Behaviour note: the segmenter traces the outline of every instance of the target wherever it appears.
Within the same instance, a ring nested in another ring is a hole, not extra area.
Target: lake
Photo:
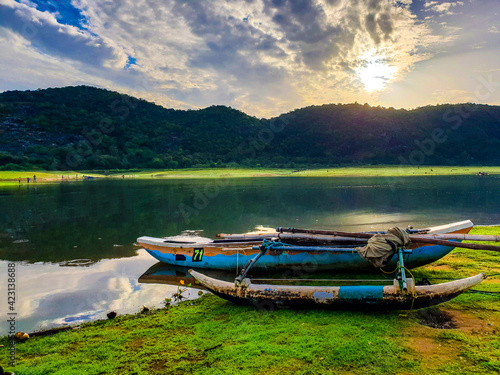
[[[163,299],[178,290],[178,285],[167,285],[138,278],[158,262],[135,245],[136,238],[143,235],[158,236],[173,236],[183,232],[212,237],[219,233],[239,233],[251,231],[256,225],[347,230],[385,230],[392,226],[424,227],[469,219],[475,223],[484,225],[500,223],[500,176],[433,176],[432,177],[370,178],[298,178],[294,177],[191,180],[160,179],[140,180],[95,180],[39,185],[34,184],[0,188],[0,271],[1,311],[4,323],[0,324],[0,335],[7,335],[7,264],[16,263],[16,330],[29,332],[44,328],[104,318],[107,312],[129,313],[138,312],[143,305],[161,307]],[[187,289],[186,298],[194,298],[199,294],[196,289]]]

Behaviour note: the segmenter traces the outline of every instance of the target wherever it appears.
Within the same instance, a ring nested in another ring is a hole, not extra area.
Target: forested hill
[[[0,169],[70,169],[173,168],[239,165],[250,166],[285,167],[358,164],[391,164],[500,165],[500,107],[474,104],[429,106],[410,111],[356,104],[315,106],[296,110],[273,119],[259,119],[225,106],[214,106],[200,110],[181,110],[167,109],[149,102],[111,91],[83,86],[30,91],[9,91],[0,94]]]

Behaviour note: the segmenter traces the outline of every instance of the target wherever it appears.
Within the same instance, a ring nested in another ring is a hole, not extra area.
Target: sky
[[[304,106],[354,102],[409,109],[432,104],[471,102],[500,105],[500,45],[499,0],[474,0],[452,1],[430,0],[175,0],[0,0],[0,91],[21,90],[78,85],[89,85],[117,91],[148,100],[169,108],[193,109],[216,105],[227,105],[258,117],[271,117]]]

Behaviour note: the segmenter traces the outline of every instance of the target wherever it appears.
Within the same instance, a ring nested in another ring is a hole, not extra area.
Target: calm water
[[[114,310],[120,313],[135,312],[144,305],[160,307],[163,299],[177,290],[177,286],[139,282],[138,278],[157,262],[133,244],[140,235],[171,236],[187,230],[203,231],[202,236],[211,237],[220,232],[237,233],[252,230],[256,225],[351,230],[386,229],[393,225],[422,227],[469,219],[478,224],[500,224],[500,177],[463,177],[413,177],[390,180],[383,178],[270,178],[221,180],[101,180],[0,189],[0,269],[1,315],[7,317],[7,263],[14,261],[17,266],[17,330],[33,331],[41,328],[105,317],[106,312]],[[6,334],[8,327],[4,322],[0,327],[0,334]],[[187,291],[186,295],[194,298],[198,291]]]

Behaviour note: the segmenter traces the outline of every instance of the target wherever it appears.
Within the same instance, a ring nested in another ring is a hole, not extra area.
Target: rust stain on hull
[[[408,287],[408,292],[401,292],[396,281],[393,285],[379,286],[351,286],[347,287],[335,286],[294,286],[253,284],[246,279],[244,283],[237,286],[232,283],[211,278],[190,269],[190,274],[209,290],[220,297],[239,304],[264,305],[274,308],[319,308],[346,309],[401,310],[426,307],[436,305],[451,300],[468,289],[478,284],[487,277],[482,273],[468,278],[441,284],[425,286],[414,286],[412,279],[407,279]]]

